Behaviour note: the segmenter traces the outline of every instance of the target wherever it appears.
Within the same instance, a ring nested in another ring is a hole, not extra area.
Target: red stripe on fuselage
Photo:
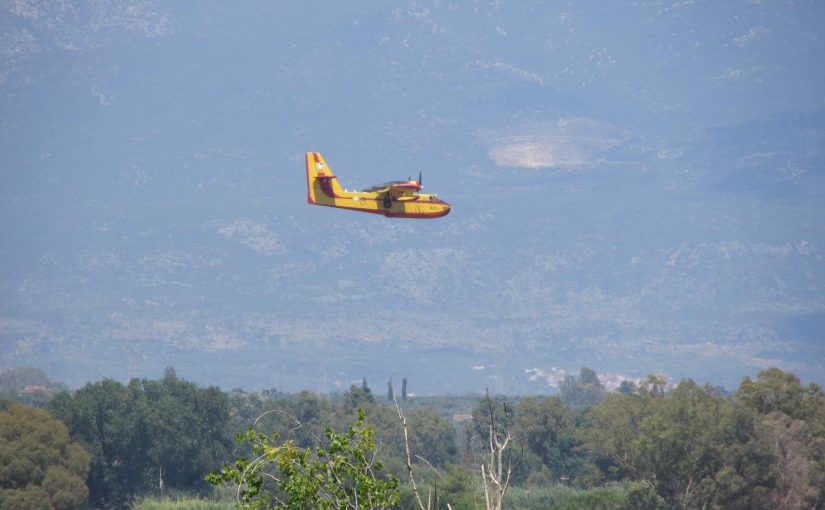
[[[385,215],[392,218],[414,218],[425,219],[442,217],[447,215],[451,211],[448,209],[430,213],[397,213],[387,212]]]
[[[430,219],[445,216],[450,213],[450,209],[443,210],[431,213],[395,213],[385,210],[380,210],[343,206],[338,206],[331,204],[319,204],[316,205],[321,205],[329,207],[357,212],[363,212],[382,215],[392,218],[407,218]]]
[[[370,209],[354,207],[336,205],[332,204],[316,204],[321,205],[329,207],[357,212],[364,212],[382,215],[386,215],[386,212],[381,210]]]

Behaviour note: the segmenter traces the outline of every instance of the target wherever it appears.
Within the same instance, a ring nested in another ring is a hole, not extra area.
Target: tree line
[[[271,395],[197,387],[168,369],[161,380],[134,379],[127,384],[107,379],[54,395],[41,410],[4,401],[0,415],[0,507],[125,508],[140,497],[187,493],[194,497],[233,500],[236,491],[211,486],[206,480],[258,485],[272,506],[289,500],[295,489],[307,499],[309,478],[300,483],[300,470],[351,480],[341,485],[343,498],[353,486],[380,488],[382,496],[396,508],[420,508],[420,500],[429,500],[428,508],[485,508],[481,468],[488,453],[492,433],[506,432],[509,441],[501,454],[513,467],[504,501],[505,508],[823,508],[825,502],[825,396],[816,384],[803,385],[794,374],[775,369],[762,370],[755,379],[746,377],[732,393],[687,379],[670,386],[662,377],[649,376],[637,384],[627,382],[616,391],[607,391],[591,369],[566,378],[554,396],[475,398],[468,422],[455,423],[436,409],[415,407],[415,398],[399,402],[375,397],[365,382],[337,396],[322,396],[309,392]],[[257,459],[265,459],[268,451],[278,476],[258,481],[238,479],[233,470]],[[341,465],[361,466],[361,471],[335,472],[335,455],[353,456]],[[414,469],[420,495],[413,491],[408,470]],[[48,505],[27,504],[39,498],[53,502]]]

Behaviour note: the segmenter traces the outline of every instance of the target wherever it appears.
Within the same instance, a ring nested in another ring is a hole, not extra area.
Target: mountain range
[[[374,386],[406,376],[412,393],[551,392],[562,376],[590,366],[609,384],[654,373],[735,388],[742,377],[774,365],[822,384],[825,365],[825,97],[825,6],[815,1],[500,2],[162,2],[144,0],[8,0],[0,9],[0,366],[38,366],[73,387],[102,378],[158,377],[168,365],[189,380],[226,387],[335,391],[366,378]],[[352,189],[423,173],[424,186],[452,205],[451,215],[437,220],[395,220],[306,205],[305,151],[321,152],[343,186]]]

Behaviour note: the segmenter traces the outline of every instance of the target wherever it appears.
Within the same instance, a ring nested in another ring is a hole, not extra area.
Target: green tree
[[[641,394],[655,397],[664,395],[668,384],[667,380],[661,375],[648,374],[641,382],[637,389],[637,391]]]
[[[770,468],[771,455],[752,413],[709,389],[700,387],[690,380],[681,382],[666,398],[655,400],[655,412],[642,423],[643,438],[641,452],[644,457],[655,460],[650,466],[658,493],[668,501],[684,507],[698,508],[714,506],[728,508],[751,508],[765,506],[764,497],[773,481]]]
[[[573,466],[577,457],[575,452],[576,442],[573,432],[575,416],[573,411],[565,405],[558,396],[552,397],[534,397],[522,399],[516,406],[513,433],[514,439],[517,443],[525,445],[528,451],[536,455],[547,468],[555,482],[571,478],[574,470]]]
[[[629,380],[623,380],[617,390],[620,393],[629,394],[633,394],[638,391],[637,387],[635,383]]]
[[[126,386],[110,379],[88,384],[73,395],[64,392],[56,396],[48,407],[66,423],[73,438],[82,442],[93,455],[88,481],[91,505],[100,508],[119,508],[127,506],[135,496],[171,488],[202,493],[210,487],[202,481],[202,473],[218,466],[228,457],[232,442],[228,428],[230,418],[228,397],[217,388],[200,389],[192,383],[177,378],[169,369],[161,381],[133,380]]]
[[[443,467],[449,462],[454,460],[458,452],[456,444],[456,433],[454,427],[432,408],[411,411],[407,417],[410,429],[409,434],[410,448],[419,456],[425,459],[434,466]],[[395,437],[397,443],[402,434],[401,428],[396,428],[397,432]],[[386,420],[392,420],[392,415],[388,415]]]
[[[628,489],[625,502],[618,508],[621,510],[668,510],[669,506],[661,496],[657,493],[652,485],[644,482],[632,482],[628,484]]]
[[[594,370],[583,366],[578,377],[571,375],[567,375],[560,384],[560,397],[565,403],[575,406],[588,406],[596,404],[604,398],[606,391]]]
[[[804,387],[796,376],[776,368],[760,371],[755,382],[748,377],[744,378],[735,395],[739,402],[758,413],[767,434],[775,456],[773,467],[777,474],[777,482],[770,495],[772,508],[780,509],[825,507],[825,398],[821,389],[815,383]]]
[[[398,479],[384,474],[381,462],[375,459],[375,446],[372,430],[364,424],[364,412],[359,410],[357,420],[345,433],[337,434],[330,427],[325,430],[324,438],[312,447],[301,448],[289,441],[281,441],[277,434],[269,436],[251,428],[238,438],[251,446],[253,458],[239,457],[233,465],[224,465],[219,473],[210,473],[206,478],[211,484],[233,483],[239,487],[240,503],[242,508],[264,509],[269,508],[302,508],[325,509],[368,508],[372,509],[391,508],[399,502]],[[278,490],[267,490],[264,480],[274,480]]]
[[[768,504],[767,495],[774,481],[771,466],[772,457],[770,448],[752,411],[688,380],[682,382],[668,395],[660,395],[656,392],[644,392],[640,395],[612,394],[589,411],[589,425],[583,434],[589,447],[608,457],[619,474],[648,486],[667,503],[682,508],[749,508],[764,507]]]
[[[640,457],[641,422],[651,414],[649,398],[643,398],[621,393],[610,394],[601,402],[587,411],[587,424],[579,432],[587,447],[608,458],[610,462],[606,470],[606,475],[612,480],[628,479],[643,479],[647,477],[646,466]]]
[[[346,413],[353,416],[357,410],[362,408],[366,409],[375,407],[375,400],[369,387],[351,385],[350,390],[344,393],[343,400],[343,408]]]
[[[745,376],[736,393],[737,398],[747,406],[762,414],[768,414],[775,411],[781,412],[794,419],[810,419],[822,414],[825,407],[825,399],[821,388],[817,385],[812,383],[806,387],[802,385],[798,377],[791,373],[786,373],[776,367],[759,372],[756,382]]]
[[[330,423],[331,410],[328,402],[314,393],[306,391],[299,392],[297,401],[291,402],[294,416],[296,417],[301,426],[300,430],[301,434],[297,436],[300,440],[298,444],[301,446],[307,446],[312,444],[313,438],[322,436],[325,428],[325,424]],[[281,403],[277,403],[274,405],[281,405]]]
[[[484,499],[477,480],[473,477],[472,473],[467,472],[462,466],[448,463],[445,467],[445,472],[440,482],[435,485],[435,487],[441,495],[439,501],[448,501],[452,510],[474,510],[480,508],[483,503]]]
[[[146,452],[150,440],[146,435],[146,429],[139,419],[140,401],[136,399],[137,388],[128,388],[115,380],[105,379],[99,382],[88,384],[73,395],[66,392],[56,395],[49,405],[49,409],[67,425],[73,438],[80,441],[93,456],[88,479],[91,505],[98,508],[124,507],[143,485],[145,475],[151,465]]]
[[[332,406],[328,400],[308,391],[303,391],[297,395],[279,395],[261,402],[257,407],[249,407],[244,413],[254,412],[249,418],[242,423],[242,427],[234,430],[245,429],[252,426],[257,430],[270,432],[277,430],[282,441],[289,441],[302,448],[314,444],[314,438],[323,436],[325,424],[332,423],[347,423],[346,413],[341,410],[339,414],[333,417]],[[232,454],[236,456],[248,454],[248,446],[244,443],[236,443]]]
[[[89,467],[90,455],[81,445],[71,442],[66,426],[45,410],[18,405],[13,405],[0,413],[0,509],[51,508],[66,510],[83,508],[89,495],[85,482]]]
[[[146,485],[150,487],[162,472],[164,485],[203,493],[208,487],[203,481],[201,474],[220,465],[229,453],[231,446],[229,427],[229,404],[227,396],[216,387],[199,388],[193,383],[178,378],[169,370],[161,381],[142,381],[145,403],[141,403],[140,411],[142,423],[145,427],[146,438],[150,440],[146,453],[152,464]]]
[[[825,487],[825,467],[822,462],[825,455],[825,440],[821,431],[817,432],[816,426],[804,420],[795,419],[781,412],[773,412],[761,418],[775,454],[773,467],[778,475],[775,487],[770,492],[771,507],[777,509],[822,508],[825,501],[823,494]]]
[[[262,412],[262,408],[264,404],[264,399],[256,392],[252,392],[248,393],[239,388],[235,388],[228,393],[230,409],[231,423],[233,430],[238,430],[243,429],[250,425]]]

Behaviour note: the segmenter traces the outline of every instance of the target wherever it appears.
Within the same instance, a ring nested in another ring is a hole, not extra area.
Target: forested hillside
[[[485,508],[480,469],[489,455],[490,435],[512,438],[501,458],[512,461],[512,472],[504,499],[504,508],[818,508],[825,503],[825,397],[817,384],[804,385],[795,375],[774,368],[760,372],[756,379],[745,378],[732,394],[688,379],[671,385],[661,377],[649,376],[639,384],[627,383],[609,392],[589,368],[565,380],[559,395],[520,397],[402,398],[391,390],[375,394],[365,381],[340,394],[250,392],[201,387],[178,377],[170,367],[161,380],[99,381],[72,392],[62,391],[50,399],[42,411],[4,400],[0,421],[0,467],[0,505],[4,508],[21,498],[56,498],[49,485],[58,475],[66,480],[63,508],[82,508],[87,489],[89,505],[94,508],[148,508],[148,501],[167,509],[178,499],[212,500],[216,508],[231,508],[237,491],[229,484],[212,488],[203,478],[209,473],[234,469],[234,459],[253,456],[250,438],[265,437],[272,452],[284,445],[292,455],[313,455],[356,430],[370,441],[353,447],[373,449],[382,469],[372,475],[396,493],[397,508],[418,508],[405,463],[409,457],[419,492],[437,499],[439,508]],[[278,502],[291,488],[270,481],[259,488]],[[86,476],[86,488],[69,483],[76,476]],[[73,454],[26,455],[34,451],[65,451]],[[398,416],[394,396],[406,420],[406,430]],[[33,491],[32,479],[47,490]],[[234,441],[240,432],[246,441]]]

